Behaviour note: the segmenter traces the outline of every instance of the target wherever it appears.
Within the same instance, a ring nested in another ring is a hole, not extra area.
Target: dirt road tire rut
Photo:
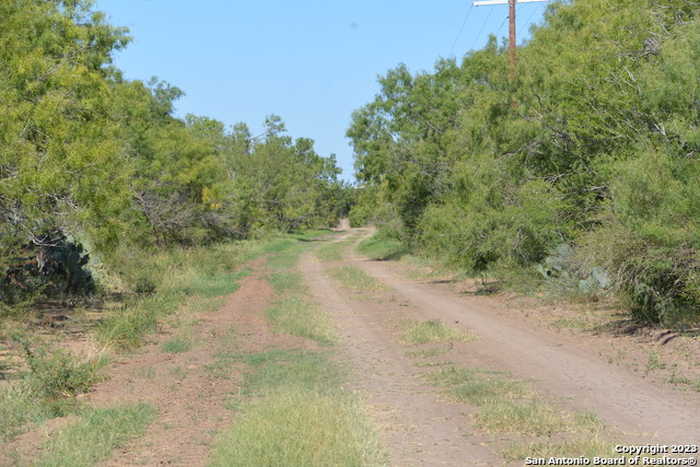
[[[428,283],[421,283],[401,277],[388,262],[372,261],[355,255],[350,262],[371,276],[392,288],[394,292],[418,309],[424,319],[439,319],[467,329],[477,334],[480,340],[470,346],[471,360],[475,358],[487,366],[509,371],[516,377],[532,380],[538,389],[553,396],[562,398],[575,409],[593,412],[612,428],[627,434],[633,439],[649,442],[679,443],[683,442],[696,443],[700,437],[700,418],[698,414],[698,397],[655,386],[637,376],[622,369],[612,367],[595,354],[594,349],[579,347],[552,334],[537,330],[525,323],[505,319],[494,312],[494,304],[485,297],[466,297]]]
[[[386,325],[378,322],[386,319],[384,306],[363,301],[359,302],[339,292],[336,284],[329,279],[324,271],[324,265],[308,254],[303,258],[301,266],[314,298],[332,317],[340,335],[341,354],[348,360],[354,383],[352,389],[360,391],[380,429],[380,439],[390,455],[392,466],[446,466],[479,465],[490,466],[503,464],[501,458],[481,443],[478,437],[467,436],[471,425],[468,409],[463,405],[439,399],[434,389],[421,379],[413,361],[405,355],[406,349],[386,333]]]

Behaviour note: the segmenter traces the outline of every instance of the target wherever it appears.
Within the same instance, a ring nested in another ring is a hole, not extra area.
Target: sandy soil
[[[228,297],[224,306],[215,311],[200,313],[186,312],[180,319],[193,322],[188,330],[193,343],[190,350],[180,353],[166,353],[161,345],[183,330],[166,326],[136,353],[121,355],[104,370],[108,378],[81,399],[90,406],[109,407],[144,402],[157,408],[157,416],[144,435],[113,454],[112,459],[102,465],[115,466],[140,465],[150,466],[165,465],[198,466],[206,465],[212,443],[217,433],[233,423],[233,412],[225,407],[227,400],[240,389],[241,370],[227,368],[224,375],[209,370],[207,366],[215,362],[217,353],[222,351],[253,352],[266,348],[270,345],[298,345],[295,338],[273,335],[264,315],[273,293],[269,285],[261,276],[262,260],[257,260],[249,266],[257,272],[242,280],[240,288]],[[21,436],[5,447],[8,452],[17,451],[25,463],[35,459],[41,443],[58,430],[75,420],[74,416],[61,419],[55,419]],[[0,457],[0,465],[11,465],[10,460]]]
[[[244,279],[239,290],[230,296],[222,308],[214,312],[200,314],[194,329],[192,349],[184,353],[170,354],[162,351],[161,344],[168,336],[159,336],[158,340],[144,348],[135,356],[128,356],[113,365],[109,372],[110,379],[96,387],[90,398],[91,405],[108,407],[128,403],[145,402],[157,408],[158,415],[144,436],[115,453],[110,461],[104,464],[111,466],[140,465],[167,465],[202,466],[206,463],[213,439],[218,432],[231,424],[233,416],[225,407],[226,402],[240,387],[240,372],[230,371],[223,377],[207,370],[207,366],[215,361],[215,354],[220,351],[238,349],[240,336],[246,336],[245,341],[262,346],[268,331],[263,312],[273,294],[267,282],[255,276]]]
[[[396,336],[389,335],[391,328],[396,328],[397,304],[389,307],[381,303],[374,303],[339,292],[337,285],[328,278],[324,270],[324,264],[307,254],[300,264],[314,298],[332,317],[340,337],[341,353],[349,364],[353,381],[352,388],[360,393],[380,430],[381,443],[390,455],[392,466],[426,466],[501,465],[503,461],[477,436],[467,436],[471,425],[468,407],[438,398],[435,390],[422,379],[413,361],[406,354],[406,348],[397,343]]]
[[[503,311],[507,311],[507,303],[488,297],[464,296],[434,284],[407,279],[396,271],[395,264],[353,256],[349,261],[392,288],[399,297],[416,307],[423,319],[437,319],[474,332],[480,339],[469,348],[469,359],[478,361],[481,367],[509,370],[514,376],[531,380],[538,390],[560,399],[573,408],[594,412],[611,427],[640,441],[673,443],[696,442],[700,439],[700,419],[697,415],[700,407],[700,395],[693,393],[681,393],[667,387],[660,387],[622,368],[612,367],[592,348],[573,336],[541,329],[515,315],[509,318]]]

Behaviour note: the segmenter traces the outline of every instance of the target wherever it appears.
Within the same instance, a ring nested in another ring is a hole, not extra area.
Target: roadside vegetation
[[[82,411],[74,396],[90,391],[111,351],[132,351],[174,313],[217,309],[247,273],[243,265],[253,258],[285,249],[287,244],[316,235],[293,233],[330,227],[348,210],[351,188],[337,178],[340,172],[334,157],[319,156],[311,139],[289,137],[282,120],[274,114],[265,119],[264,134],[254,137],[244,122],[230,127],[204,116],[176,116],[174,108],[183,91],[163,80],[129,80],[113,65],[113,56],[132,41],[127,29],[111,25],[91,0],[22,0],[0,3],[0,137],[0,317],[0,438],[7,441],[40,421]],[[88,356],[64,350],[73,335],[87,336],[98,345]],[[183,352],[195,344],[184,334],[162,345],[167,352]],[[279,314],[280,327],[294,321]]]
[[[381,230],[374,235],[360,242],[357,247],[358,251],[371,259],[380,260],[384,260],[397,259],[407,252],[407,248],[403,242],[397,238],[393,237],[387,230]]]
[[[151,263],[133,264],[133,273],[148,279],[148,292],[132,296],[122,306],[111,311],[95,326],[96,337],[114,351],[131,350],[141,345],[152,331],[176,318],[177,331],[161,345],[161,351],[175,354],[189,351],[196,342],[192,340],[190,316],[194,313],[212,311],[221,306],[223,298],[238,289],[238,281],[248,273],[245,263],[261,256],[266,257],[270,280],[277,297],[266,313],[276,332],[303,337],[325,347],[333,345],[334,337],[325,315],[308,300],[301,276],[294,268],[301,253],[307,251],[317,237],[330,234],[328,230],[314,230],[297,234],[278,235],[265,240],[239,242],[188,250],[177,249],[151,258]],[[153,410],[147,406],[101,411],[85,406],[75,396],[91,391],[94,384],[104,378],[100,371],[108,362],[110,353],[103,351],[87,359],[50,345],[40,345],[37,336],[17,331],[13,337],[16,347],[23,350],[27,366],[14,372],[12,380],[0,388],[0,441],[9,442],[17,435],[53,418],[71,415],[78,418],[53,436],[43,450],[42,465],[91,465],[108,456],[113,448],[134,437],[153,417]],[[287,357],[269,357],[276,363],[264,366],[265,371],[247,379],[250,389],[243,392],[252,396],[257,387],[277,386],[276,381],[296,388],[298,384],[282,374],[290,370],[308,386],[307,378],[315,378],[325,386],[338,379],[340,373],[323,352],[305,354],[297,359],[295,351],[290,351],[295,368],[288,368]],[[229,343],[209,369],[216,375],[226,377],[228,365],[243,363],[255,368],[259,361],[268,361],[266,356],[241,357],[234,353],[236,337],[234,332],[223,340]],[[337,409],[350,413],[358,403],[347,394],[339,398]],[[114,425],[99,436],[83,436],[84,431],[95,429],[103,419]],[[352,421],[359,430],[362,425],[353,415]],[[341,422],[336,417],[325,429]],[[74,438],[82,436],[86,443],[75,442]],[[133,411],[143,411],[137,418]]]
[[[700,70],[700,26],[697,3],[688,0],[632,1],[583,0],[551,3],[542,23],[532,29],[532,39],[520,48],[516,81],[508,80],[506,48],[493,37],[483,50],[472,51],[459,59],[439,59],[431,72],[412,73],[402,64],[379,78],[380,92],[374,100],[355,112],[348,134],[354,147],[358,177],[362,184],[349,217],[354,226],[372,222],[380,226],[380,233],[361,247],[371,257],[386,260],[404,249],[433,257],[471,275],[496,277],[505,285],[534,288],[580,300],[614,296],[629,312],[630,319],[639,324],[693,329],[700,322],[698,207],[698,167],[700,111],[696,105]]]
[[[198,249],[176,249],[146,258],[122,257],[124,276],[136,275],[134,281],[142,284],[143,292],[132,294],[122,300],[91,327],[79,328],[80,333],[93,333],[97,341],[106,347],[87,356],[74,354],[60,347],[61,333],[50,340],[41,337],[19,320],[5,320],[4,338],[11,342],[22,363],[13,365],[9,379],[0,388],[0,439],[6,441],[40,423],[50,419],[77,413],[84,409],[74,397],[91,391],[94,384],[103,378],[100,371],[109,361],[110,351],[132,350],[141,345],[150,333],[176,312],[186,313],[214,310],[221,305],[224,296],[234,292],[238,286],[238,282],[247,272],[241,268],[245,262],[279,248],[278,245],[293,241],[295,237],[286,236],[263,241],[250,241],[225,244]],[[187,351],[193,342],[183,333],[162,344],[165,351],[175,353]]]
[[[42,454],[34,465],[38,467],[89,467],[109,458],[113,450],[123,446],[129,441],[143,434],[156,415],[154,409],[144,404],[138,404],[133,406],[104,409],[89,409],[82,411],[78,421],[54,434],[42,447]]]
[[[23,336],[13,336],[19,345],[23,346],[28,367],[24,374],[11,383],[0,386],[0,441],[6,441],[21,433],[33,424],[39,423],[51,418],[64,416],[75,412],[79,407],[74,396],[88,392],[100,378],[99,370],[108,362],[103,355],[88,359],[79,359],[65,350],[48,349],[47,347],[30,347]]]

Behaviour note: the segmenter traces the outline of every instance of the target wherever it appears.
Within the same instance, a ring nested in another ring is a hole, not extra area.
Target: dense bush
[[[226,239],[248,238],[269,231],[285,231],[316,226],[331,226],[347,211],[350,188],[338,180],[339,171],[334,157],[322,157],[314,151],[312,139],[289,137],[279,116],[266,119],[264,136],[252,137],[244,123],[229,129],[216,120],[190,115],[180,119],[174,115],[174,103],[184,92],[156,78],[147,83],[126,80],[112,64],[112,54],[129,44],[128,30],[108,25],[103,14],[93,10],[92,0],[18,0],[0,3],[0,211],[0,302],[13,303],[37,296],[90,291],[92,286],[81,245],[89,246],[89,253],[105,267],[116,269],[119,251],[136,250],[149,254],[155,250],[180,245],[189,246],[207,244]],[[141,282],[135,287],[146,293],[151,287]],[[57,234],[80,240],[53,239]]]
[[[577,0],[550,4],[543,25],[533,28],[531,41],[519,49],[518,81],[509,81],[504,51],[493,38],[483,50],[471,52],[460,61],[439,60],[432,73],[412,74],[401,64],[380,79],[381,90],[373,102],[355,112],[348,134],[354,146],[358,176],[366,193],[377,193],[392,206],[401,220],[402,236],[410,244],[472,272],[507,275],[513,272],[539,277],[560,245],[573,245],[570,268],[556,279],[590,292],[603,282],[624,298],[636,320],[646,323],[682,326],[700,320],[700,298],[697,278],[700,192],[697,187],[700,140],[700,79],[700,27],[697,2],[686,0],[639,1],[625,0],[611,4],[601,0]]]
[[[90,257],[85,254],[81,245],[71,241],[60,231],[54,231],[38,237],[40,244],[28,244],[15,251],[15,256],[5,259],[4,268],[0,268],[0,300],[11,305],[31,298],[38,295],[60,296],[79,295],[85,295],[94,292],[95,284],[91,274],[85,267]]]

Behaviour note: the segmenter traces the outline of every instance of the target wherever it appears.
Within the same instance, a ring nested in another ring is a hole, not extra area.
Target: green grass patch
[[[182,308],[188,313],[204,313],[219,310],[226,302],[226,298],[223,296],[209,298],[205,298],[198,296],[190,297],[183,303]]]
[[[298,242],[293,238],[287,237],[279,238],[271,241],[261,248],[260,251],[263,254],[274,254],[282,252],[298,244]]]
[[[332,345],[335,341],[328,318],[315,304],[310,303],[302,296],[287,296],[277,302],[266,310],[266,314],[276,332],[284,332],[296,336],[307,338],[313,340],[322,345]]]
[[[380,232],[371,237],[360,242],[357,248],[357,251],[371,259],[378,260],[385,260],[398,259],[409,251],[404,244],[399,240],[388,237]]]
[[[60,431],[47,442],[42,448],[43,453],[35,465],[39,467],[87,467],[109,458],[113,450],[123,445],[130,440],[143,434],[147,426],[155,418],[155,411],[152,407],[145,404],[140,404],[135,406],[104,409],[95,409],[84,412],[78,422]]]
[[[342,390],[342,372],[326,352],[276,349],[252,354],[228,354],[219,356],[230,364],[245,364],[250,368],[245,376],[241,395],[247,399],[232,405],[242,411],[234,426],[220,436],[215,446],[212,466],[282,465],[298,466],[357,465],[383,465],[383,457],[378,447],[375,435],[355,398]]]
[[[336,391],[341,379],[341,373],[338,367],[330,362],[328,354],[317,352],[281,350],[257,355],[247,359],[249,364],[255,366],[255,371],[246,376],[243,389],[249,394],[259,395],[277,391],[283,388],[293,387],[323,393]]]
[[[40,344],[33,346],[26,337],[20,335],[13,337],[23,348],[29,371],[23,375],[23,382],[29,386],[35,393],[40,394],[45,398],[53,400],[61,398],[65,398],[88,392],[96,382],[100,380],[99,370],[108,363],[107,358],[103,356],[89,359],[79,359],[67,350],[62,349],[48,348]]]
[[[276,293],[280,295],[290,293],[300,293],[304,292],[303,277],[299,272],[293,271],[280,271],[269,274],[268,281]]]
[[[209,274],[196,277],[185,290],[188,295],[196,295],[205,298],[212,298],[232,294],[239,288],[239,281],[250,274],[250,271],[245,271],[230,273]]]
[[[283,270],[293,268],[298,262],[300,256],[311,247],[311,243],[304,243],[294,239],[290,239],[274,251],[271,251],[267,261],[267,266],[274,270]]]
[[[575,317],[564,317],[556,320],[551,323],[551,326],[561,329],[579,329],[584,330],[590,328],[590,324],[584,319]]]
[[[435,348],[412,351],[407,352],[406,355],[411,358],[430,358],[438,356],[445,354],[450,350],[446,348],[436,347]]]
[[[561,410],[539,399],[526,383],[508,378],[501,373],[479,370],[452,367],[439,370],[427,376],[430,381],[446,389],[456,400],[471,404],[479,409],[474,416],[477,426],[489,432],[514,433],[532,437],[536,440],[515,444],[504,451],[504,455],[508,460],[523,459],[527,457],[539,457],[538,452],[550,452],[555,453],[567,446],[598,449],[602,446],[597,437],[604,432],[604,426],[595,414]],[[549,439],[555,435],[565,437],[554,442]],[[569,457],[574,452],[578,456],[580,451],[574,449],[565,454]],[[526,447],[533,447],[532,451],[527,451]],[[596,441],[588,445],[589,440]]]
[[[352,266],[342,266],[331,270],[330,275],[340,282],[344,286],[353,290],[366,291],[378,291],[386,289],[386,286],[379,281],[370,276],[359,268]]]
[[[318,307],[307,299],[307,293],[301,273],[292,269],[297,262],[299,255],[308,248],[303,245],[291,246],[268,259],[268,265],[272,267],[273,271],[268,277],[268,281],[275,291],[278,298],[273,305],[266,310],[266,314],[276,332],[282,332],[313,340],[322,345],[330,345],[334,343],[334,338],[328,318]]]
[[[479,427],[491,432],[512,432],[543,436],[550,436],[555,433],[560,433],[568,429],[567,423],[560,412],[545,404],[535,401],[515,401],[494,400],[483,403],[475,417],[476,422]]]
[[[614,448],[615,444],[595,436],[586,439],[579,439],[561,442],[535,442],[519,444],[514,445],[506,449],[503,454],[506,459],[510,461],[522,461],[528,457],[533,458],[543,458],[547,459],[553,457],[569,458],[582,456],[591,459],[595,457],[607,458],[614,457],[625,457],[620,454],[615,454]]]
[[[292,388],[260,399],[246,406],[236,424],[219,438],[214,449],[211,466],[303,466],[308,467],[385,465],[372,429],[366,422],[357,403],[348,397],[326,395],[298,388]]]
[[[405,343],[414,344],[422,344],[442,342],[453,342],[458,341],[467,342],[475,338],[466,332],[454,329],[447,326],[439,320],[429,320],[420,322],[413,321],[405,323],[405,329],[402,335],[402,339]]]
[[[220,355],[220,360],[230,363],[243,363],[252,369],[244,376],[242,394],[248,396],[262,396],[286,388],[292,387],[315,391],[320,393],[335,392],[339,386],[342,379],[341,372],[338,366],[330,361],[328,353],[294,349],[290,350],[274,349],[268,351],[250,354],[229,353]]]
[[[315,250],[315,255],[322,261],[330,262],[333,261],[338,261],[342,260],[346,249],[355,242],[355,238],[353,237],[343,241],[338,241],[325,244]]]
[[[25,381],[18,381],[0,388],[0,441],[7,441],[27,430],[31,426],[45,421],[49,419],[64,416],[74,412],[77,408],[77,404],[74,399],[61,399],[51,400],[46,398],[42,392],[38,391]]]
[[[99,371],[108,361],[104,358],[81,360],[63,349],[48,349],[42,346],[30,347],[24,339],[19,338],[25,349],[25,357],[30,371],[22,374],[19,379],[0,389],[0,440],[7,440],[23,432],[33,424],[39,423],[51,418],[60,417],[72,413],[79,407],[73,396],[88,392],[101,378]]]
[[[183,300],[184,296],[170,295],[160,295],[133,300],[119,310],[112,313],[100,323],[96,331],[99,340],[120,350],[134,349],[143,343],[144,336],[156,330],[160,318],[176,310],[178,306]]]
[[[161,347],[164,352],[171,353],[183,353],[189,351],[192,347],[192,342],[189,338],[182,336],[176,336],[163,343]]]
[[[320,241],[327,237],[337,235],[338,232],[333,231],[329,229],[312,229],[301,232],[295,232],[289,235],[293,238],[299,241],[305,242]]]
[[[518,381],[506,379],[492,373],[475,370],[454,367],[442,370],[429,375],[429,379],[435,384],[449,389],[450,393],[461,402],[466,402],[477,406],[481,406],[490,401],[497,400],[511,400],[525,397],[528,393],[526,385]]]

